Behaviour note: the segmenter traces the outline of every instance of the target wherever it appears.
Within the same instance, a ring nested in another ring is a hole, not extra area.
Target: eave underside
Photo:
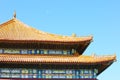
[[[82,54],[90,43],[90,41],[84,41],[80,42],[82,41],[78,42],[80,41],[76,42],[72,41],[74,42],[66,42],[52,41],[37,41],[31,40],[33,41],[29,40],[21,40],[23,41],[19,40],[21,41],[15,40],[0,40],[0,48],[14,48],[12,49],[16,48],[20,49],[18,48],[25,49],[74,49],[80,54]]]
[[[103,58],[98,58],[98,59],[94,57],[89,58],[91,57],[89,56],[54,56],[38,55],[25,55],[15,54],[17,55],[11,54],[0,54],[0,67],[2,68],[6,67],[10,68],[8,67],[17,68],[21,67],[26,68],[39,68],[44,69],[42,68],[49,69],[75,69],[85,68],[92,69],[98,69],[99,72],[97,73],[99,74],[103,71],[108,67],[110,66],[110,64],[114,62],[115,58],[114,56],[112,57],[108,57],[108,60],[107,57]]]
[[[96,75],[98,75],[104,71],[104,70],[110,66],[111,65],[107,64],[109,62],[107,62],[103,64],[104,63],[100,64],[101,63],[97,64],[81,64],[75,63],[77,64],[73,63],[75,64],[71,63],[58,63],[60,64],[54,63],[42,63],[36,64],[38,63],[31,63],[33,64],[29,63],[19,63],[21,62],[17,63],[14,63],[10,62],[12,63],[6,62],[0,62],[0,68],[21,68],[36,69],[98,69],[98,74]],[[112,61],[111,64],[113,63]]]

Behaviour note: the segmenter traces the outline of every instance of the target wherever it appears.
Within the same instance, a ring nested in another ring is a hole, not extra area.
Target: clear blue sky
[[[89,55],[93,53],[95,53],[99,55],[108,55],[116,53],[117,57],[117,62],[114,63],[101,74],[98,77],[99,80],[115,80],[120,79],[120,69],[119,71],[120,65],[120,39],[120,1],[118,0],[0,0],[0,23],[4,22],[12,18],[14,10],[16,10],[17,14],[17,18],[23,22],[40,30],[47,32],[63,35],[71,35],[72,33],[76,33],[78,37],[79,36],[82,36],[93,35],[94,39],[94,41],[92,42],[84,53],[85,55]]]

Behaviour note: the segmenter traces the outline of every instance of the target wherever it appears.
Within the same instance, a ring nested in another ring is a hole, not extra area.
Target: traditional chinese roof
[[[29,40],[38,41],[48,41],[63,42],[79,42],[86,41],[90,41],[92,40],[92,36],[81,37],[69,36],[64,36],[53,34],[52,34],[38,30],[35,29],[23,23],[15,18],[12,19],[0,25],[0,40],[27,40],[31,41]]]
[[[19,54],[0,54],[0,63],[19,63],[17,64],[22,63],[28,64],[27,63],[31,64],[33,63],[38,64],[42,64],[42,63],[46,64],[50,63],[48,64],[62,64],[60,63],[65,64],[74,64],[79,65],[77,64],[88,65],[93,65],[98,64],[102,65],[101,66],[99,69],[100,72],[99,73],[101,72],[106,68],[111,65],[109,64],[112,63],[116,60],[116,56],[115,55],[105,56],[87,56],[83,55],[77,56],[67,56],[61,55],[63,56],[59,55],[54,56],[56,55],[33,55],[21,54],[23,55]],[[105,64],[103,65],[100,64]]]
[[[69,49],[67,48],[72,49],[76,49],[80,55],[81,54],[85,51],[85,50],[92,40],[92,36],[77,37],[75,36],[63,36],[49,33],[38,30],[35,29],[23,23],[14,17],[14,18],[0,25],[0,47],[4,47],[5,48],[10,47],[14,48],[15,47],[21,48],[22,45],[22,48],[27,48],[25,47],[33,48],[34,45],[34,48],[50,48],[57,49],[55,48],[62,49]]]
[[[92,64],[96,63],[100,63],[108,61],[113,61],[117,58],[113,55],[111,56],[83,56],[85,55],[76,56],[66,55],[68,56],[64,55],[60,56],[62,55],[35,55],[21,54],[23,55],[19,54],[0,54],[0,61],[4,61],[7,62],[5,61],[12,62],[10,61],[15,62],[25,62],[32,63],[37,62],[41,62],[45,63],[43,62],[49,63],[53,63],[51,62],[58,63],[62,63],[60,62],[65,63],[63,62],[68,63],[87,63],[89,64],[94,63]]]

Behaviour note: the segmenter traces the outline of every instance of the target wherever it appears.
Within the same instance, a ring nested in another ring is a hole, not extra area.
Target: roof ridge
[[[5,25],[10,23],[10,22],[14,21],[14,17],[13,19],[11,19],[7,21],[0,24],[0,28],[1,27]]]
[[[35,29],[37,28],[33,28],[33,27],[26,24],[19,20],[15,18],[15,19],[17,22],[22,24],[23,26],[24,24],[24,27],[31,29],[38,33],[38,32],[44,34],[42,33],[46,34],[48,33],[40,30]]]

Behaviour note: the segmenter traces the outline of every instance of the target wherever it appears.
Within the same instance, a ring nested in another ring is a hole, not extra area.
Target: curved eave
[[[116,61],[116,59],[115,59],[101,64],[99,65],[101,65],[98,69],[98,74],[96,75],[99,75],[100,74],[110,66],[112,65],[110,64],[114,64],[112,63]]]
[[[56,65],[62,64],[63,65],[74,65],[89,66],[97,66],[94,68],[98,69],[98,74],[96,75],[99,75],[101,73],[107,68],[115,61],[116,61],[116,55],[104,56],[87,56],[81,55],[81,56],[65,55],[38,55],[22,54],[0,54],[0,63],[3,64],[19,64],[17,65],[22,64],[47,64],[45,65],[49,64]]]
[[[90,43],[91,43],[91,39],[80,41],[57,41],[53,40],[55,41],[50,40],[52,41],[44,40],[15,40],[1,39],[0,42],[0,47],[4,47],[2,48],[9,47],[14,47],[12,48],[16,47],[14,46],[19,47],[18,45],[24,46],[25,48],[29,47],[27,48],[32,48],[33,44],[34,46],[34,48],[40,48],[40,45],[42,49],[42,46],[47,48],[49,47],[47,46],[51,46],[49,48],[53,48],[54,50],[54,48],[63,49],[61,48],[68,49],[76,49],[80,55],[81,54],[82,54]]]
[[[60,43],[67,44],[67,43],[78,44],[83,42],[87,42],[90,43],[91,41],[91,39],[86,40],[74,41],[64,41],[50,40],[14,40],[4,39],[0,39],[0,42],[11,43],[56,43],[56,44]]]
[[[102,65],[102,63],[114,61],[116,58],[115,56],[110,56],[100,57],[86,56],[80,55],[82,56],[71,56],[73,55],[69,56],[65,55],[61,56],[62,55],[55,55],[57,56],[53,55],[35,55],[21,54],[0,54],[0,62],[5,62],[10,63],[8,62],[12,63],[10,62],[15,63],[19,62],[28,63],[66,63],[64,64],[72,63],[77,64],[75,63],[80,64],[89,64],[87,65],[92,64],[96,64],[101,63]]]

